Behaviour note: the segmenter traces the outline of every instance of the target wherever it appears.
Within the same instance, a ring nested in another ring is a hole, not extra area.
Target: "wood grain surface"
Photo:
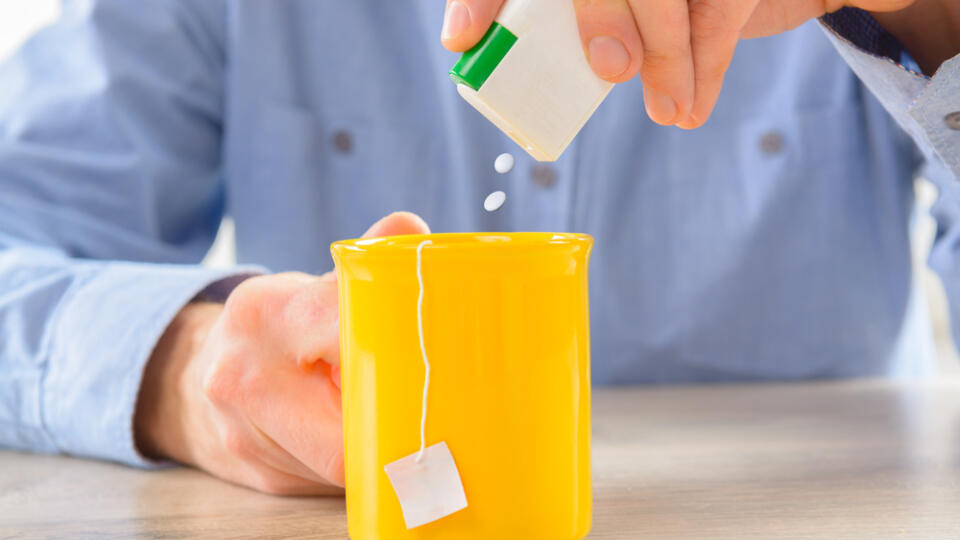
[[[594,392],[594,457],[595,501],[593,539],[822,538],[853,539],[898,538],[960,538],[960,382],[892,383],[877,380],[834,383],[654,388],[630,387]],[[345,510],[342,498],[277,498],[227,484],[193,470],[144,471],[86,460],[0,451],[0,537],[125,538],[171,538],[175,537],[346,538]]]

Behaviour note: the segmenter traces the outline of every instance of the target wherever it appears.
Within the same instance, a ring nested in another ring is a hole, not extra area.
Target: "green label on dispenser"
[[[516,36],[505,27],[495,21],[481,40],[472,48],[464,53],[449,73],[451,79],[458,84],[465,84],[477,92],[517,40]]]

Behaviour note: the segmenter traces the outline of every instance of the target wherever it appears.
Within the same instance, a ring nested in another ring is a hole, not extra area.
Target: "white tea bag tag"
[[[445,441],[425,448],[420,464],[416,462],[417,452],[385,466],[384,469],[396,493],[407,528],[411,529],[440,519],[468,507],[460,476],[452,455]]]

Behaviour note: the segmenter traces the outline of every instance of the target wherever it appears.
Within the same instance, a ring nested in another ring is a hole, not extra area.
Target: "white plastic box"
[[[451,71],[450,76],[457,84],[460,95],[538,161],[556,161],[614,86],[594,73],[586,58],[579,35],[574,7],[572,0],[508,0],[484,38],[472,49],[465,53]]]

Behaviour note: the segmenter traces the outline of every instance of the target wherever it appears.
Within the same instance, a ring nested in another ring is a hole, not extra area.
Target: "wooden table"
[[[596,391],[594,398],[595,511],[592,538],[735,538],[758,539],[781,538],[960,538],[960,381],[896,384],[879,381],[859,382],[666,388],[627,388]],[[285,537],[346,538],[344,502],[338,498],[276,498],[229,485],[190,469],[145,472],[114,465],[74,459],[0,452],[0,536],[50,537]]]

